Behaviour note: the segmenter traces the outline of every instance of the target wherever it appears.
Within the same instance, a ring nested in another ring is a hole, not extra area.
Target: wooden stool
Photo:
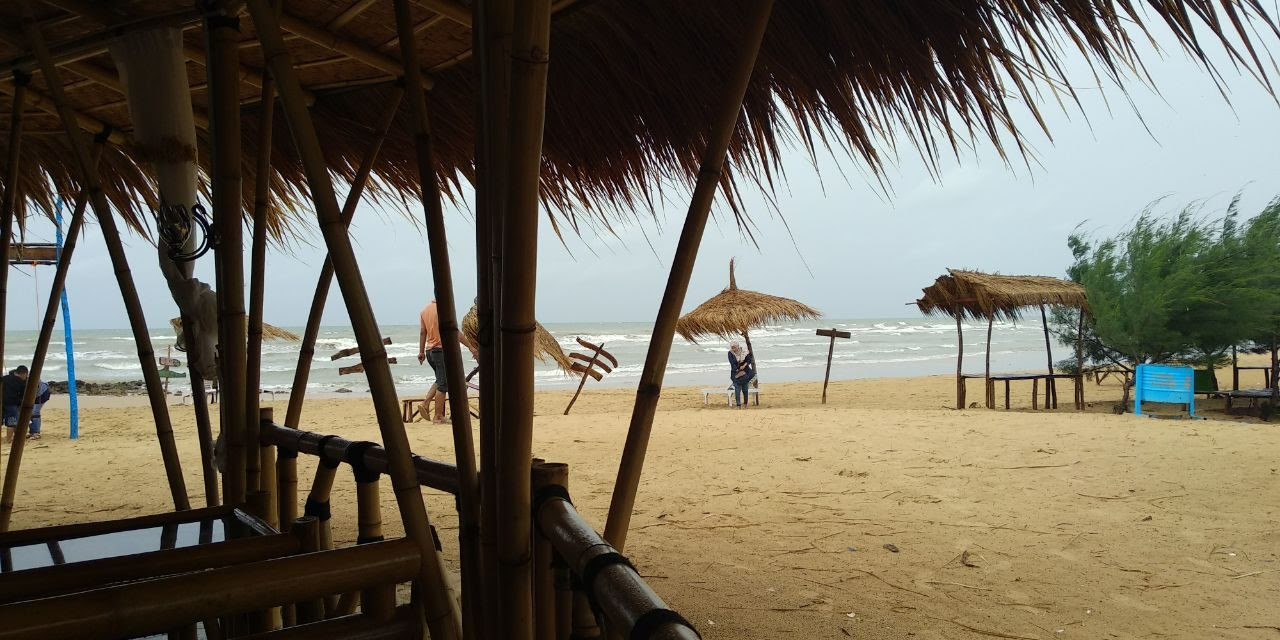
[[[416,405],[423,403],[424,398],[408,398],[402,400],[402,420],[407,424],[416,421],[419,415]]]

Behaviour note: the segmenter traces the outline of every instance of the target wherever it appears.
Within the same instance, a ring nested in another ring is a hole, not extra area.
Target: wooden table
[[[1271,365],[1251,365],[1249,366],[1238,366],[1234,367],[1235,371],[1234,379],[1235,385],[1238,389],[1238,371],[1259,370],[1263,372],[1264,383],[1262,386],[1269,389],[1272,385],[1271,376]]]
[[[982,379],[986,381],[986,404],[988,408],[995,408],[995,388],[997,383],[1004,382],[1005,396],[1004,408],[1008,410],[1011,406],[1011,382],[1031,380],[1032,384],[1032,410],[1040,409],[1039,397],[1040,380],[1044,380],[1044,409],[1058,409],[1058,401],[1056,387],[1056,379],[1069,379],[1074,381],[1074,405],[1077,410],[1084,410],[1083,383],[1083,376],[1077,374],[1061,373],[1027,373],[1025,374],[994,374],[990,376],[966,374],[963,379]]]

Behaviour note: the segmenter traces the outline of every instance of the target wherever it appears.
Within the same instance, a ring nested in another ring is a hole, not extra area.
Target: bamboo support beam
[[[714,197],[724,175],[725,159],[773,6],[772,0],[754,0],[743,5],[743,9],[751,18],[743,36],[735,67],[728,76],[704,154],[653,332],[641,378],[610,506],[604,537],[619,550],[623,549],[641,477],[645,456],[678,317],[686,295],[691,275]]]
[[[201,466],[206,506],[212,507],[221,504],[217,472],[214,463],[214,446],[209,408],[204,379],[198,369],[191,367],[189,371],[193,408],[201,459]],[[190,361],[201,361],[201,342],[188,334],[186,342]],[[190,318],[184,315],[182,319],[184,332],[195,324]]]
[[[272,84],[268,80],[262,85],[258,144],[255,165],[255,174],[249,298],[245,379],[245,441],[248,448],[247,455],[246,481],[249,489],[267,489],[260,476],[266,467],[262,463],[263,450],[258,435],[260,397],[263,330],[263,309],[265,290],[267,224],[270,205],[270,181],[275,99]],[[271,493],[276,489],[272,483]]]
[[[301,453],[339,461],[347,460],[347,451],[355,443],[337,436],[330,436],[265,423],[261,428],[263,442]],[[457,468],[449,463],[413,455],[414,471],[420,485],[454,495],[458,494]],[[363,463],[371,469],[380,473],[388,473],[388,453],[380,445],[363,449]]]
[[[222,432],[226,445],[227,468],[223,474],[224,498],[229,505],[242,504],[249,489],[247,473],[249,456],[253,454],[256,467],[257,446],[247,442],[246,408],[246,316],[244,302],[243,236],[241,158],[242,154],[239,95],[240,80],[237,42],[239,30],[238,19],[225,16],[210,16],[205,22],[212,123],[211,168],[213,223],[216,235],[214,250],[218,305],[219,349],[218,370],[220,379]]]
[[[501,412],[498,430],[497,474],[498,562],[502,637],[511,640],[532,639],[531,571],[532,567],[532,526],[530,514],[530,467],[533,427],[536,275],[537,269],[537,234],[543,134],[550,31],[550,0],[526,0],[516,3],[511,56],[511,112],[509,181],[505,216],[501,256],[503,273],[499,311],[499,347],[502,353],[502,369],[496,372],[501,381]]]
[[[51,598],[0,606],[0,616],[6,623],[0,630],[0,640],[39,637],[43,640],[106,640],[115,638],[145,636],[220,615],[242,613],[296,599],[314,598],[329,592],[358,589],[377,584],[411,580],[421,561],[413,542],[402,539],[321,553],[301,555],[163,578]]]
[[[466,382],[459,339],[460,335],[442,204],[434,157],[431,123],[421,73],[408,0],[395,0],[394,4],[402,58],[406,71],[404,86],[414,121],[414,138],[419,179],[419,192],[424,211],[424,222],[428,238],[430,268],[433,280],[441,343],[444,352],[450,414],[459,486],[458,503],[462,582],[463,636],[470,637],[477,635],[482,613],[479,602],[479,534],[479,484]]]
[[[330,638],[346,640],[401,640],[405,638],[419,638],[423,635],[421,624],[412,606],[404,605],[395,608],[393,617],[385,622],[372,622],[364,615],[352,615],[309,624],[295,626],[267,633],[241,637],[239,640],[313,640],[317,638]]]
[[[347,39],[342,36],[287,13],[280,13],[279,23],[282,28],[314,44],[349,57],[355,60],[394,76],[400,76],[405,74],[404,66],[393,58],[363,45]],[[424,87],[430,89],[433,83],[429,78],[424,78]]]
[[[63,93],[58,71],[53,62],[35,23],[29,0],[24,0],[23,33],[38,59],[71,146],[74,160],[104,236],[134,337],[157,433],[172,499],[177,509],[184,510],[190,507],[167,406],[167,402],[158,373],[148,327],[115,221],[89,156],[78,134],[75,114],[68,104]]]
[[[557,640],[557,597],[553,569],[553,551],[550,541],[540,532],[535,532],[533,586],[535,640]],[[568,478],[568,465],[561,463],[542,463],[532,465],[531,486],[535,496],[542,495],[552,487],[567,488]]]
[[[72,109],[68,108],[72,121],[81,129],[92,134],[98,134],[102,132],[108,132],[108,141],[118,146],[127,146],[130,142],[129,137],[117,129],[114,125]],[[59,108],[55,104],[52,97],[32,89],[27,88],[27,103],[28,107],[56,117],[61,117]],[[0,93],[13,96],[16,90],[10,83],[0,82]]]
[[[30,76],[23,74],[15,74],[13,80],[11,113],[6,162],[4,168],[3,196],[0,200],[0,257],[4,260],[3,269],[0,273],[0,366],[4,363],[4,346],[2,337],[6,335],[7,287],[9,272],[8,258],[10,253],[14,220],[16,214],[19,192],[19,180],[21,156],[21,144],[23,137],[23,119]]]
[[[306,106],[274,13],[266,0],[248,0],[248,6],[288,122],[307,177],[321,228],[356,336],[388,460],[388,471],[406,534],[417,548],[421,560],[416,578],[420,603],[433,640],[451,640],[460,637],[460,622],[444,580],[441,559],[436,548],[414,468],[394,384],[381,336],[339,208],[311,115]]]

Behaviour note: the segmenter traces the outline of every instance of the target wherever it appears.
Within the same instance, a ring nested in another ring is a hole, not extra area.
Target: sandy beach
[[[1210,411],[1208,421],[1167,421],[1111,414],[1121,388],[1113,381],[1086,387],[1090,411],[1030,411],[1030,389],[1014,390],[1014,411],[952,410],[954,378],[939,376],[832,382],[829,404],[819,404],[821,383],[767,384],[760,409],[733,412],[717,402],[704,406],[698,387],[665,391],[626,551],[653,587],[708,638],[1269,638],[1280,632],[1275,603],[1280,596],[1280,431],[1274,426]],[[168,494],[148,412],[138,398],[90,398],[83,401],[80,440],[66,439],[65,410],[57,401],[45,411],[45,437],[27,449],[13,527],[17,528],[124,517],[167,510]],[[534,455],[570,464],[572,497],[587,519],[602,527],[633,396],[632,390],[587,390],[566,418],[567,391],[538,395]],[[357,439],[379,439],[367,398],[309,400],[302,420],[307,428]],[[194,427],[189,407],[172,409],[192,504],[202,504]],[[340,474],[334,495],[334,538],[344,545],[355,541],[354,491],[350,474]],[[451,560],[457,556],[453,498],[425,490],[427,504]],[[416,453],[452,460],[448,428],[416,422],[409,429]],[[384,518],[391,534],[400,532],[392,501],[384,495]],[[316,460],[300,457],[300,480],[308,484]]]

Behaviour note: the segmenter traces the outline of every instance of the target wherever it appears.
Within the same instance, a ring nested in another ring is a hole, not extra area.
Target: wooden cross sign
[[[580,353],[574,352],[569,353],[570,358],[582,362],[571,362],[572,371],[582,374],[579,386],[564,411],[564,415],[568,415],[571,408],[581,392],[588,376],[598,381],[602,380],[603,375],[611,372],[613,367],[618,367],[618,362],[615,357],[603,349],[603,344],[597,345],[576,337],[577,342],[587,350],[593,352],[590,357]]]
[[[341,350],[335,353],[331,357],[331,361],[335,361],[342,358],[358,354],[360,348],[355,347]],[[362,363],[345,367],[340,367],[338,371],[340,375],[360,373],[364,371],[364,365]],[[383,337],[382,345],[389,345],[393,343],[389,337]],[[386,360],[391,364],[397,364],[397,358],[390,357]]]
[[[841,331],[834,328],[830,329],[820,329],[816,330],[816,335],[830,338],[830,342],[826,367],[822,396],[822,402],[824,405],[827,401],[827,391],[833,356],[835,340],[839,338],[847,339],[851,337],[851,333],[847,331]]]

